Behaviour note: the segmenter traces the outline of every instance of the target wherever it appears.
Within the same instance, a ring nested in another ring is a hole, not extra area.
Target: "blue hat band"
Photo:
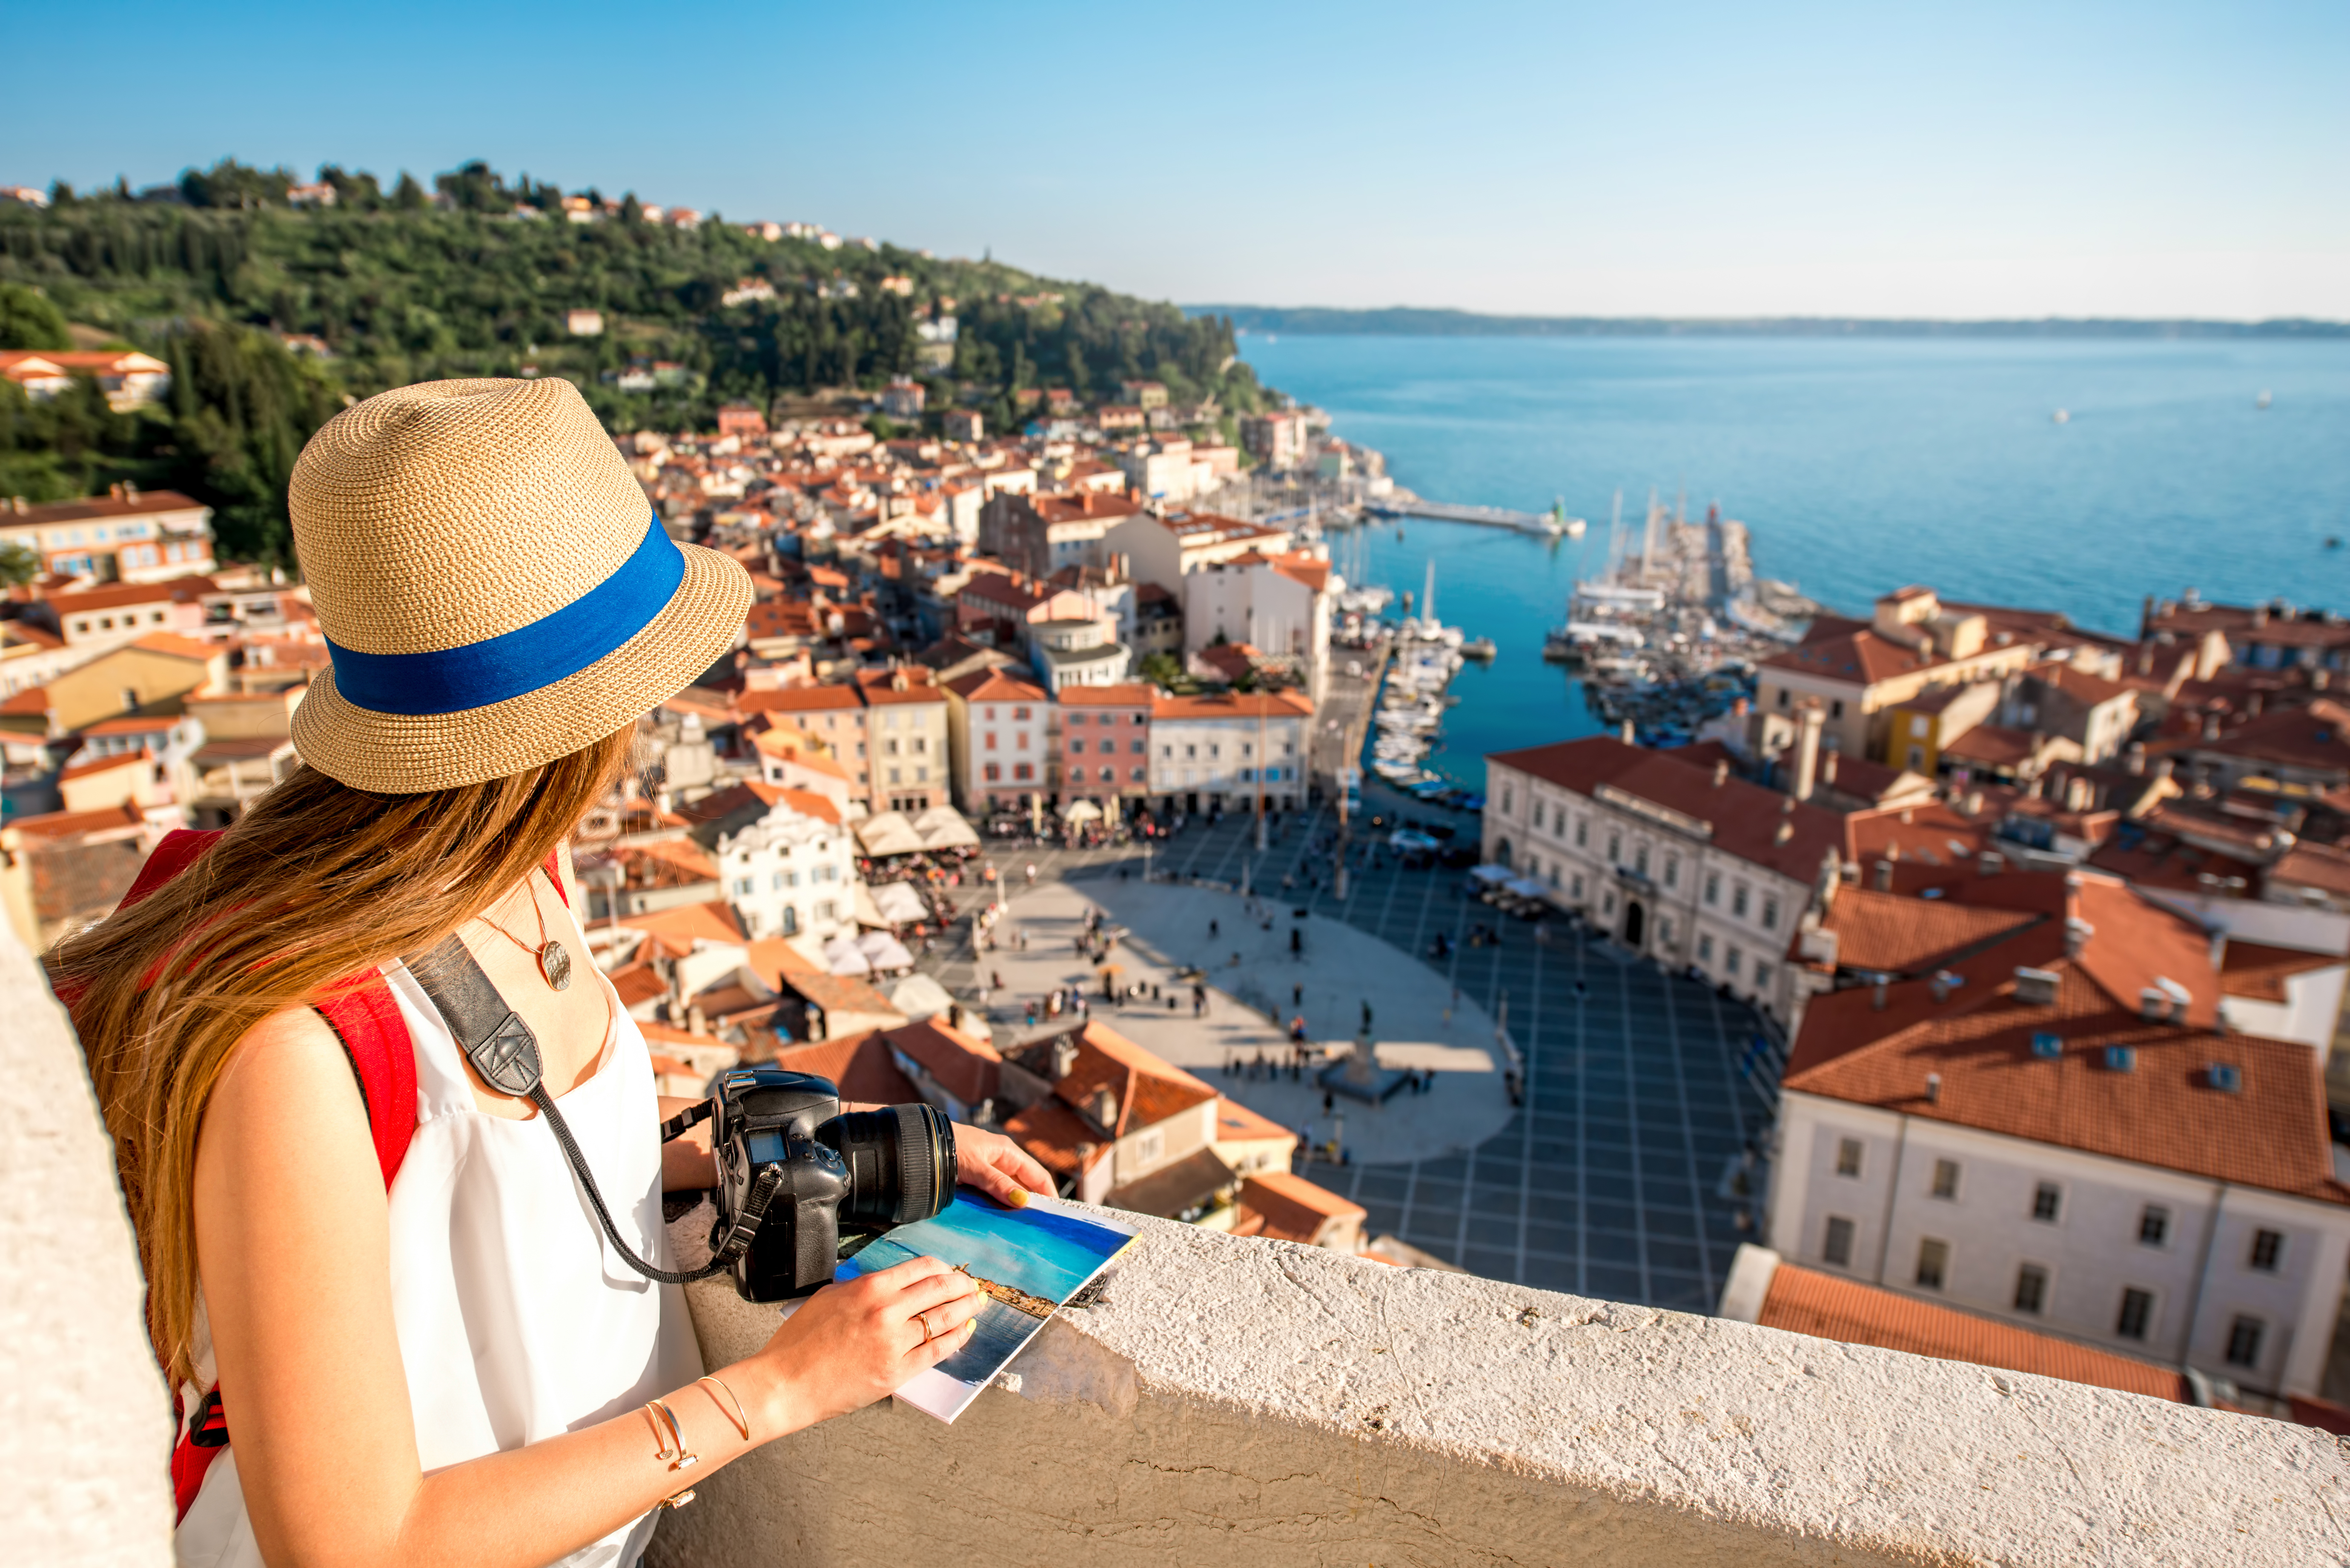
[[[684,576],[685,557],[655,516],[639,545],[618,569],[583,597],[532,623],[476,643],[445,649],[407,654],[377,654],[350,649],[328,640],[338,694],[359,708],[398,716],[434,716],[485,707],[546,688],[583,670],[627,643],[669,605]]]

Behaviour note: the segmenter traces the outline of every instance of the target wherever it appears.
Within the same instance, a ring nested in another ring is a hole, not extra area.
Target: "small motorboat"
[[[1460,651],[1463,658],[1489,663],[1498,655],[1496,646],[1492,639],[1483,637],[1464,640],[1460,647]]]

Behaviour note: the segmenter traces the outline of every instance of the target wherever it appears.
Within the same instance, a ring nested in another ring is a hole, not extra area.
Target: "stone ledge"
[[[952,1427],[886,1404],[784,1440],[708,1479],[696,1504],[667,1519],[648,1562],[658,1564],[993,1563],[1378,1563],[2074,1564],[2341,1562],[2350,1550],[2350,1458],[2324,1432],[2045,1379],[1427,1271],[1402,1271],[1325,1251],[1147,1220],[1097,1306],[1055,1319],[1014,1366],[1020,1390],[991,1389]],[[712,1280],[688,1292],[706,1357],[718,1366],[764,1344],[775,1317]],[[674,1228],[681,1256],[701,1254],[707,1212]]]

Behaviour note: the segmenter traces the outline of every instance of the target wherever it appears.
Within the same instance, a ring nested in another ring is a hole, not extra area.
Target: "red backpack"
[[[343,983],[314,1005],[338,1038],[352,1066],[367,1109],[373,1145],[387,1192],[399,1171],[415,1128],[417,1086],[413,1042],[382,975],[371,970]],[[205,1393],[172,1451],[171,1466],[180,1519],[185,1517],[213,1459],[230,1439],[218,1386]],[[128,908],[151,894],[195,862],[219,840],[224,830],[177,830],[168,833],[148,858],[119,908]],[[559,898],[567,902],[556,855],[549,855],[544,867]],[[174,1391],[175,1419],[181,1396]]]

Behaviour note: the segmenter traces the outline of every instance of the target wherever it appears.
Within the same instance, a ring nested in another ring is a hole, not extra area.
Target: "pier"
[[[1547,514],[1489,506],[1433,502],[1413,498],[1383,500],[1367,503],[1364,511],[1379,516],[1396,518],[1415,517],[1501,527],[1545,537],[1553,533],[1553,521]]]

